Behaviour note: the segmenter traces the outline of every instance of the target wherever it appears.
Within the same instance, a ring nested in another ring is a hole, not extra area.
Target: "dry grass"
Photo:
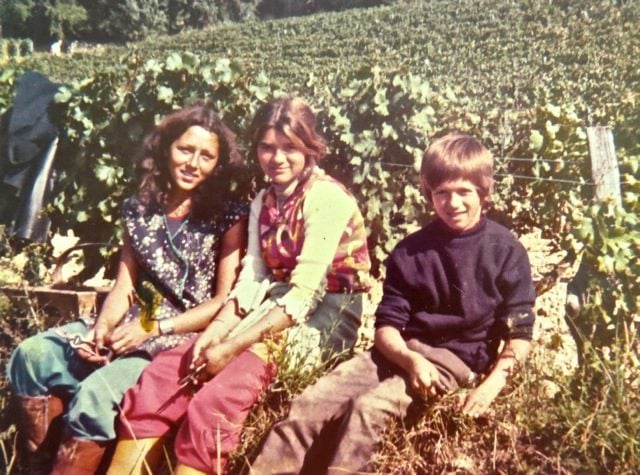
[[[491,414],[476,421],[461,415],[455,409],[456,395],[447,397],[433,403],[415,407],[407,421],[391,421],[380,448],[373,461],[378,473],[406,475],[456,473],[562,474],[611,473],[631,474],[640,472],[640,369],[636,352],[593,353],[586,368],[576,368],[575,348],[564,323],[565,283],[559,282],[538,299],[534,350],[524,371],[495,402]],[[13,474],[25,474],[23,453],[17,448],[16,426],[9,405],[10,392],[4,374],[8,356],[17,343],[40,328],[42,319],[30,309],[16,309],[0,294],[0,471]],[[330,362],[326,367],[302,370],[292,368],[280,372],[277,381],[251,413],[242,437],[242,445],[230,459],[229,474],[239,473],[245,461],[252,458],[265,434],[274,423],[286,416],[290,399],[332,367]],[[371,319],[366,319],[361,336],[361,347],[371,343]],[[375,297],[366,310],[371,314],[376,302]],[[541,248],[539,261],[548,262]],[[157,473],[171,473],[170,469],[164,468]],[[282,360],[282,367],[292,367]]]

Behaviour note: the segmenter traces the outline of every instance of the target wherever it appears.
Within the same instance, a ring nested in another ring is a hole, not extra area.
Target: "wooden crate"
[[[35,287],[27,286],[23,288],[9,287],[0,287],[0,291],[6,295],[17,305],[22,306],[31,305],[45,317],[45,328],[75,320],[81,315],[87,315],[97,312],[110,288],[90,288],[78,290],[62,289],[56,289],[48,287]]]

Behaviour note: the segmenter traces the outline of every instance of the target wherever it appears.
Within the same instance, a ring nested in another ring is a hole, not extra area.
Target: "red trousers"
[[[266,363],[252,352],[246,351],[235,358],[218,374],[206,383],[194,394],[191,388],[179,389],[178,381],[188,374],[194,340],[173,349],[160,353],[144,371],[138,383],[126,393],[120,418],[119,437],[125,439],[159,437],[163,436],[179,423],[174,449],[179,463],[209,473],[218,473],[218,466],[224,471],[228,456],[238,445],[243,424],[250,410],[275,377],[275,366]]]

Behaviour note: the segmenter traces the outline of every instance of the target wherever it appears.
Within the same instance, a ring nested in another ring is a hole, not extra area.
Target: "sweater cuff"
[[[533,337],[533,328],[534,316],[532,312],[514,312],[507,315],[506,324],[507,329],[505,339],[519,339],[531,341]]]
[[[297,324],[303,323],[307,321],[311,313],[315,308],[321,296],[316,292],[303,289],[293,286],[286,294],[276,300],[276,303],[283,308],[286,314]]]
[[[237,304],[237,308],[241,316],[245,316],[252,311],[259,307],[266,297],[271,285],[270,279],[266,278],[261,281],[257,281],[238,282],[236,286],[232,289],[225,301],[225,303],[231,300],[235,300]]]

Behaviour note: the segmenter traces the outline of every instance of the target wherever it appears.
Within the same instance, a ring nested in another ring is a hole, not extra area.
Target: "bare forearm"
[[[526,359],[531,349],[531,342],[520,339],[515,339],[507,341],[495,364],[486,379],[501,381],[506,384],[507,380],[518,371]]]
[[[176,333],[185,333],[201,331],[207,326],[222,307],[223,297],[216,296],[180,314],[170,318]]]
[[[469,392],[462,407],[462,411],[467,414],[473,416],[478,416],[484,414],[501,391],[506,385],[510,376],[516,372],[525,360],[531,348],[531,343],[525,340],[515,339],[507,342],[504,348],[488,376],[482,381],[478,387]]]
[[[130,306],[131,298],[130,293],[125,290],[116,287],[108,294],[103,303],[99,314],[97,318],[96,325],[102,325],[112,330],[120,321]]]
[[[269,336],[274,335],[293,325],[293,322],[281,306],[276,306],[266,315],[250,327],[240,333],[225,341],[233,348],[236,354],[240,353],[255,343],[263,340]]]
[[[222,341],[228,334],[242,319],[237,312],[235,300],[229,300],[222,308],[213,320],[208,325],[204,332],[209,334],[215,342]]]
[[[98,332],[98,340],[102,339],[104,331],[110,331],[118,324],[132,304],[134,287],[133,283],[136,279],[138,268],[134,254],[129,242],[126,238],[121,250],[121,254],[115,283],[112,289],[107,296],[103,304],[96,323],[96,328],[102,328]]]
[[[376,329],[374,342],[375,348],[389,360],[409,373],[415,364],[415,359],[417,354],[408,348],[406,343],[397,329],[389,325]]]

